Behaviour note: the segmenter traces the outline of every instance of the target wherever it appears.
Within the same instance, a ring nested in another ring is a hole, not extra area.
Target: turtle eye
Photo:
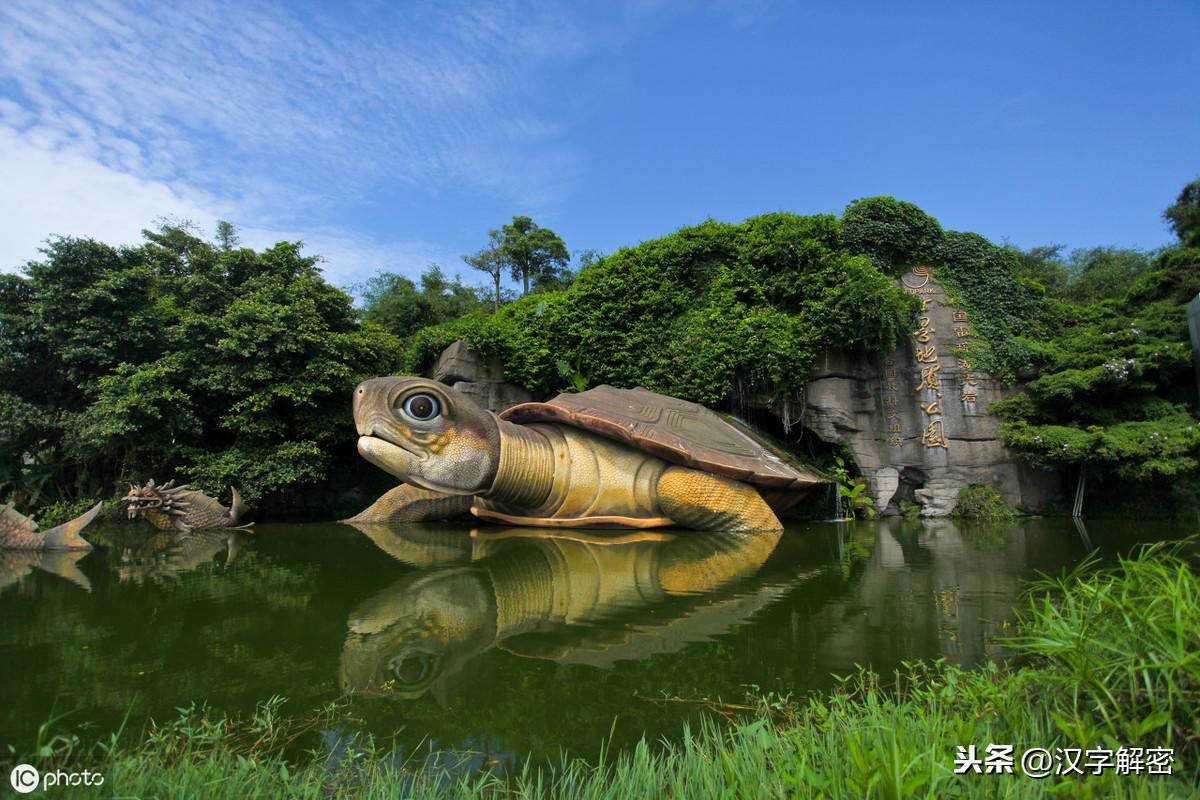
[[[402,685],[410,686],[421,682],[430,674],[432,666],[430,657],[424,653],[417,653],[395,659],[390,665],[393,677]]]
[[[417,421],[428,421],[437,417],[440,412],[440,406],[436,398],[429,394],[422,393],[414,395],[405,400],[402,407],[405,414]]]

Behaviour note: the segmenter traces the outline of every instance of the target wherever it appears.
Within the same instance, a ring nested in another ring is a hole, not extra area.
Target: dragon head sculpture
[[[176,517],[185,517],[190,509],[191,505],[186,496],[189,490],[187,486],[174,487],[174,480],[158,486],[152,477],[141,488],[131,483],[129,493],[122,499],[127,505],[128,519],[135,519],[144,515],[151,517],[147,512],[156,512],[155,516],[160,515]]]
[[[150,479],[142,486],[132,485],[123,500],[127,505],[127,514],[130,519],[144,518],[156,527],[184,532],[199,528],[212,528],[235,527],[247,510],[236,489],[232,489],[232,508],[227,508],[214,499],[186,485],[175,486],[173,480],[161,485]]]

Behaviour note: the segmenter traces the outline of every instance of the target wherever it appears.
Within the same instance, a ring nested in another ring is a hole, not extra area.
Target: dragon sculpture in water
[[[197,529],[249,527],[238,523],[249,510],[236,488],[231,487],[232,496],[231,507],[222,506],[219,501],[185,485],[175,487],[174,480],[158,486],[152,478],[143,486],[132,485],[124,500],[128,505],[128,515],[129,519],[144,518],[157,528],[185,533]]]
[[[90,550],[93,546],[81,537],[80,532],[96,517],[103,503],[98,503],[82,515],[68,522],[43,532],[38,532],[38,526],[33,520],[17,512],[12,504],[0,505],[0,550]]]

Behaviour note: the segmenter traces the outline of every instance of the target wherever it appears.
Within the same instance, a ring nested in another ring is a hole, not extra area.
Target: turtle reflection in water
[[[404,482],[351,521],[377,523],[452,519],[469,512],[483,520],[518,526],[647,528],[668,527],[732,531],[781,529],[776,512],[788,507],[825,477],[792,459],[752,431],[697,404],[639,389],[625,390],[603,385],[582,393],[561,395],[546,403],[522,403],[497,416],[446,385],[422,378],[390,377],[364,381],[355,391],[353,407],[362,456]]]
[[[344,691],[412,699],[431,691],[440,700],[446,700],[452,680],[471,660],[495,646],[521,656],[606,667],[620,660],[641,659],[722,633],[782,595],[784,586],[767,586],[740,593],[730,586],[755,574],[778,544],[780,532],[669,534],[649,531],[611,535],[531,529],[475,531],[469,540],[460,529],[431,544],[449,563],[411,573],[358,607],[351,615],[341,661],[340,680]],[[378,545],[403,559],[429,566],[427,544],[405,544],[407,531],[359,525]],[[453,542],[469,542],[469,554]],[[428,531],[416,531],[427,540]]]

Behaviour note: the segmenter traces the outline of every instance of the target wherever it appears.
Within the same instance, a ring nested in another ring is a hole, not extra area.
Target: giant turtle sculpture
[[[776,514],[816,484],[827,482],[819,473],[794,462],[750,430],[699,405],[640,389],[624,390],[604,385],[581,393],[560,395],[549,402],[519,404],[497,416],[483,409],[466,396],[436,381],[409,377],[387,377],[365,381],[355,390],[353,407],[362,456],[406,483],[387,493],[353,521],[376,522],[452,519],[469,511],[480,519],[504,524],[532,526],[644,528],[670,526],[707,530],[774,530],[782,527]]]

